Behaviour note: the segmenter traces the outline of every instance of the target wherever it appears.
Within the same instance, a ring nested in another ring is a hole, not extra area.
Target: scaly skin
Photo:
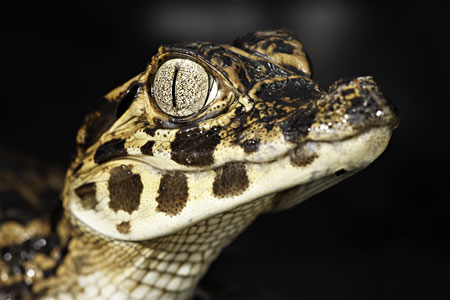
[[[325,93],[312,80],[307,57],[298,39],[287,31],[267,31],[247,34],[230,45],[216,45],[206,42],[193,42],[161,47],[144,71],[98,101],[86,118],[78,134],[76,154],[67,172],[63,196],[64,216],[55,229],[59,240],[59,260],[53,267],[54,272],[31,280],[29,294],[46,299],[189,299],[193,294],[196,284],[222,249],[263,212],[287,209],[357,172],[368,165],[383,152],[398,121],[397,112],[393,104],[385,97],[371,77],[358,77],[338,81]]]

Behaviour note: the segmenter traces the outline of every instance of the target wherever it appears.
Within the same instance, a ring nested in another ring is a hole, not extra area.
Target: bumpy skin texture
[[[53,222],[52,230],[34,234],[33,238],[53,234],[58,241],[47,268],[35,263],[32,268],[24,262],[14,270],[11,261],[11,251],[2,249],[0,286],[5,286],[3,294],[18,295],[19,288],[27,287],[25,296],[47,299],[177,299],[186,299],[192,296],[196,284],[223,248],[261,213],[288,208],[332,185],[370,164],[386,147],[392,131],[398,124],[396,109],[370,77],[360,77],[337,81],[326,94],[312,79],[307,57],[299,41],[292,33],[280,30],[250,33],[238,39],[231,45],[217,45],[207,42],[194,42],[161,47],[143,72],[97,101],[86,118],[77,136],[76,154],[66,175],[63,197],[64,216]],[[204,95],[204,91],[189,91],[189,83],[196,75],[188,76],[176,67],[164,72],[172,75],[161,86],[172,86],[161,92],[153,79],[159,67],[170,59],[189,60],[201,66],[208,74],[208,99],[190,99],[182,101],[203,101],[195,113],[170,115],[163,110],[177,111],[176,97],[185,90],[191,95]],[[158,106],[155,95],[174,98],[163,108]],[[11,241],[20,249],[27,241]],[[30,256],[30,261],[38,256],[38,248]]]

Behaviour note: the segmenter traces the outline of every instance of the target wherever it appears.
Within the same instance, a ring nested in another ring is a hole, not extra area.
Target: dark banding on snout
[[[389,126],[396,128],[399,124],[398,110],[394,103],[383,93],[377,84],[373,81],[372,77],[356,77],[340,84],[344,86],[341,90],[348,92],[344,97],[349,103],[346,113],[348,116],[348,122],[355,128],[359,128],[369,126]],[[354,86],[353,89],[344,87],[345,85]]]
[[[127,154],[127,152],[124,146],[125,142],[125,140],[119,139],[114,139],[105,143],[98,148],[94,156],[94,161],[98,164],[100,164],[110,160],[117,157],[123,156]]]

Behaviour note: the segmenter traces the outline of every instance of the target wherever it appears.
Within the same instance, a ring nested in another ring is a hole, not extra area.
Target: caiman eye
[[[199,64],[189,59],[175,58],[167,61],[162,64],[157,71],[154,77],[153,86],[153,93],[157,106],[165,113],[174,117],[185,117],[196,113],[213,100],[216,96],[218,88],[217,84],[213,77]]]

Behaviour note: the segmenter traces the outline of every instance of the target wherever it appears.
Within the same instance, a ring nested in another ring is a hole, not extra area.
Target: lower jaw
[[[245,164],[250,177],[254,174],[254,178],[253,182],[257,183],[252,187],[253,193],[263,196],[268,194],[281,192],[286,190],[303,186],[301,201],[333,185],[365,168],[381,155],[387,146],[391,135],[391,129],[388,127],[375,127],[355,136],[340,141],[326,142],[307,141],[285,156],[275,161],[264,163],[251,163]],[[339,171],[342,170],[346,170],[345,174]],[[307,185],[311,190],[307,192]]]
[[[351,171],[346,171],[342,174],[335,174],[341,172],[336,172],[333,174],[324,177],[320,179],[299,185],[278,193],[275,198],[275,202],[273,210],[274,212],[281,211],[291,208],[317,194],[324,190],[329,188],[364,169],[363,167],[359,169],[355,169]]]

